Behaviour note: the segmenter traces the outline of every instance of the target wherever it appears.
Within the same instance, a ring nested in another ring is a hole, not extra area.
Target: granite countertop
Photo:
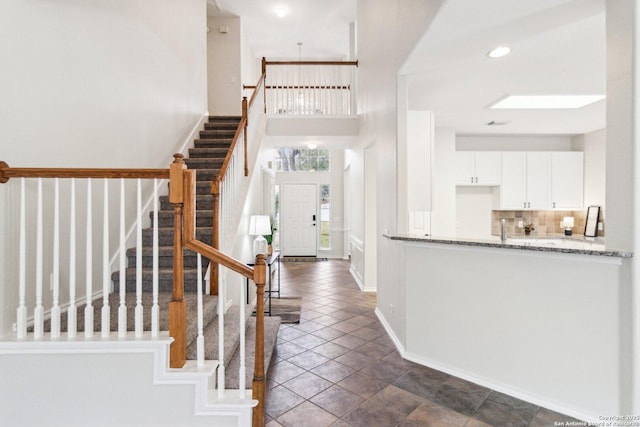
[[[497,237],[487,239],[457,238],[437,237],[403,234],[394,235],[384,234],[382,235],[391,240],[445,244],[513,249],[546,252],[553,252],[627,258],[633,257],[633,252],[606,248],[603,238],[590,238],[578,235],[569,237],[562,235],[530,236],[510,236],[504,243]]]

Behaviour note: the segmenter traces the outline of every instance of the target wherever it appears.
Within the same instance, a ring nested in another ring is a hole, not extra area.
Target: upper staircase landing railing
[[[268,61],[263,57],[262,67],[265,78],[265,113],[272,115],[353,115],[357,114],[356,101],[356,81],[357,61]]]

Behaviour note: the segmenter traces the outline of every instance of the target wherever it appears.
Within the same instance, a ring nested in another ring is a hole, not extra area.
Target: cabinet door
[[[459,151],[455,153],[456,165],[456,185],[474,185],[474,152],[466,151]]]
[[[509,209],[520,210],[525,208],[526,197],[526,154],[523,152],[501,152],[501,174],[500,197],[500,205],[501,209]]]
[[[544,210],[550,208],[550,153],[546,152],[529,152],[526,154],[527,160],[527,193],[526,199],[527,205],[527,209]]]
[[[477,185],[482,185],[491,186],[500,185],[500,168],[501,152],[475,152],[475,176],[474,183]]]
[[[583,152],[559,152],[551,154],[551,196],[552,208],[565,210],[570,209],[583,209]]]

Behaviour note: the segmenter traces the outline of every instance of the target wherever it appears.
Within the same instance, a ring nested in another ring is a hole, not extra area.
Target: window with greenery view
[[[320,246],[319,244],[320,249],[331,249],[330,214],[330,185],[320,185]]]
[[[328,149],[289,148],[275,148],[275,157],[276,171],[281,172],[302,171],[309,172],[317,171],[324,172],[330,170],[330,155]]]

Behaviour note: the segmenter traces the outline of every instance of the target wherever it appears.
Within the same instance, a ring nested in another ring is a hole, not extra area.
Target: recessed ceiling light
[[[489,106],[492,109],[577,109],[598,101],[604,99],[606,95],[510,95]]]
[[[282,6],[279,6],[275,8],[275,13],[277,17],[282,18],[286,16],[288,11],[287,10],[286,8]]]
[[[487,56],[491,58],[499,58],[505,56],[510,53],[511,49],[509,47],[505,46],[498,46],[487,53]]]
[[[308,146],[308,148],[312,150],[317,148],[317,144],[313,143],[309,143]]]

